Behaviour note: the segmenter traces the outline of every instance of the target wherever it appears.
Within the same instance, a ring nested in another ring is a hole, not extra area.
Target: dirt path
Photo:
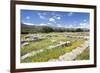
[[[84,44],[83,44],[79,47],[78,47],[70,52],[65,54],[61,56],[57,59],[48,60],[51,61],[69,61],[73,60],[86,49],[87,49],[87,48],[89,45],[89,41],[85,41]]]

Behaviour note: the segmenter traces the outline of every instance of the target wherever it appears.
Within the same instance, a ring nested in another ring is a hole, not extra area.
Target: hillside
[[[53,27],[47,26],[43,26],[29,25],[21,23],[21,32],[22,34],[35,33],[39,33],[37,32],[43,33],[56,32],[88,32],[89,30],[90,29],[84,28],[71,28],[57,27]]]

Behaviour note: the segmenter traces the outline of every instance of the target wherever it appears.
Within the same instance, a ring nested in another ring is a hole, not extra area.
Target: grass
[[[23,55],[29,52],[41,49],[41,48],[46,49],[44,48],[51,44],[51,41],[47,39],[45,40],[43,40],[35,42],[29,42],[29,45],[25,46],[24,45],[21,49],[21,55]]]
[[[42,52],[39,53],[34,56],[28,57],[21,61],[23,63],[24,62],[28,63],[29,62],[46,62],[51,59],[55,59],[60,58],[58,57],[68,52],[70,52],[77,47],[81,45],[84,41],[85,40],[77,40],[79,41],[74,41],[71,46],[67,47],[61,47],[53,49],[46,49]]]
[[[85,51],[84,49],[84,52],[77,56],[76,60],[88,60],[89,58],[89,49],[88,47]]]
[[[51,37],[41,40],[32,42],[29,42],[29,45],[28,45],[21,47],[21,56],[32,51],[39,50],[40,49],[44,49],[49,48],[47,47],[51,45],[55,45],[60,41],[67,41],[67,38],[62,36],[54,37],[55,36]],[[56,41],[51,41],[54,40]],[[23,37],[24,37],[24,36],[23,35]]]
[[[67,51],[65,52],[71,52],[71,51],[79,46],[84,43],[84,40],[76,40],[78,41],[74,41],[71,46],[63,48]]]
[[[49,60],[50,59],[54,58],[54,59],[58,57],[59,55],[63,54],[64,50],[63,52],[63,49],[59,50],[57,50],[57,48],[53,50],[48,50],[48,49],[43,52],[39,53],[34,56],[29,57],[23,60],[22,62],[45,62]],[[60,49],[60,48],[59,47],[59,49]]]

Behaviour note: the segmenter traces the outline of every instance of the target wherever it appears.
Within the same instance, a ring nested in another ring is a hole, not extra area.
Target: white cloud
[[[68,16],[72,16],[72,14],[74,13],[70,12],[69,11]]]
[[[45,19],[45,17],[46,16],[42,15],[42,13],[38,13],[38,14],[40,18],[41,19]]]
[[[62,24],[57,24],[57,27],[61,27],[70,28],[89,28],[90,27],[88,23],[81,23],[77,25],[75,24],[68,24],[60,25]]]
[[[70,25],[66,24],[62,25],[63,24],[57,24],[57,27],[61,27],[68,28],[73,28],[74,26],[75,25]]]
[[[26,19],[30,19],[30,17],[28,16],[26,16]]]
[[[79,28],[89,28],[90,27],[88,23],[87,22],[85,23],[80,23],[78,27]]]
[[[51,23],[46,23],[49,25],[54,25]]]
[[[86,23],[80,23],[80,26],[86,26]]]
[[[31,23],[26,23],[24,22],[25,25],[36,25]]]
[[[82,21],[87,22],[87,20],[85,19]]]
[[[40,16],[41,19],[45,19],[45,17],[44,16]]]
[[[39,25],[44,26],[48,24],[46,24],[42,23]]]
[[[48,23],[46,24],[50,24],[52,23]]]
[[[57,27],[62,27],[62,25],[61,24],[57,24]]]
[[[56,15],[52,17],[55,19],[60,20],[62,18],[60,16],[56,16]]]
[[[53,18],[49,18],[49,21],[54,22],[55,22],[55,19]]]
[[[74,25],[69,24],[71,25],[69,25],[67,24],[63,26],[66,28],[74,28]]]
[[[80,23],[79,25],[73,24],[68,24],[60,25],[62,24],[57,24],[57,27],[61,27],[70,28],[90,28],[89,24],[87,23]]]
[[[51,23],[47,23],[48,26],[53,26],[55,25]]]
[[[62,19],[60,18],[62,17],[57,17],[58,20]]]

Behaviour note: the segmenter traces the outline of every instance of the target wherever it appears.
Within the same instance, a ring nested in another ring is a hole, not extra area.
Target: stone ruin
[[[24,46],[29,44],[29,42],[32,42],[44,39],[45,38],[40,37],[42,36],[40,35],[33,34],[35,35],[31,34],[33,35],[27,35],[24,40],[21,40],[21,46]]]
[[[64,42],[60,41],[59,44],[55,45],[48,46],[50,47],[47,49],[51,49],[59,47],[64,47],[72,45],[71,44],[71,42],[69,41]]]

